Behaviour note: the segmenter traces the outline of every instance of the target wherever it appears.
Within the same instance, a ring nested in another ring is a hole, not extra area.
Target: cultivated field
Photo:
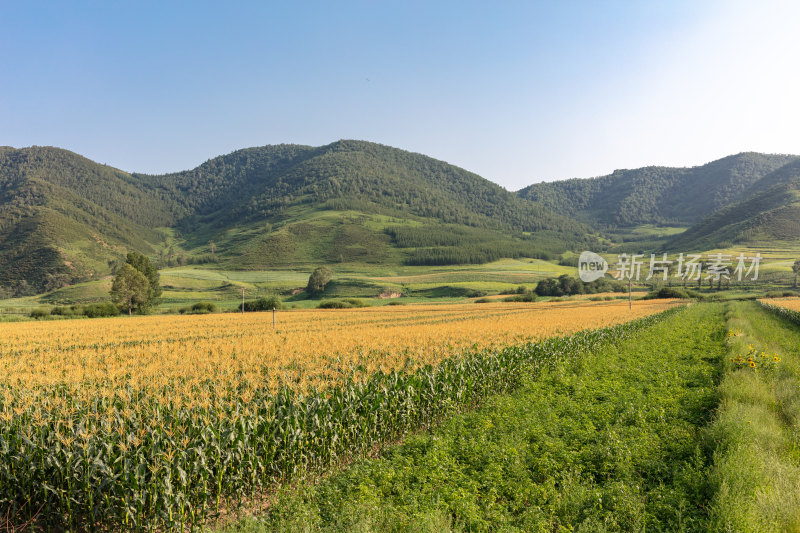
[[[530,342],[583,329],[604,327],[659,312],[676,304],[672,301],[654,300],[636,302],[631,311],[624,301],[543,303],[522,305],[517,303],[396,306],[339,311],[323,310],[278,311],[274,330],[271,313],[223,314],[145,317],[7,324],[0,333],[0,384],[31,390],[38,387],[76,387],[92,397],[99,382],[108,390],[119,386],[157,390],[178,380],[187,391],[202,383],[222,387],[274,388],[280,383],[290,382],[303,387],[325,387],[354,370],[367,374],[436,363],[465,349],[486,349]],[[186,396],[197,399],[192,391]]]
[[[480,408],[450,418],[435,430],[413,436],[374,459],[365,460],[318,483],[287,490],[255,520],[245,519],[225,530],[232,533],[368,531],[372,532],[609,531],[800,532],[800,315],[750,301],[696,304],[666,315],[627,336],[606,341],[522,381],[515,391],[493,395]]]
[[[81,528],[100,523],[113,529],[182,528],[214,514],[227,500],[233,503],[307,470],[330,465],[478,401],[492,393],[515,388],[523,376],[610,338],[620,338],[640,326],[622,326],[594,333],[555,338],[582,330],[622,324],[675,307],[675,301],[637,301],[629,311],[627,302],[402,306],[360,310],[279,312],[274,330],[271,313],[124,318],[5,324],[0,333],[0,513],[16,525],[30,520],[59,527]]]
[[[777,299],[765,299],[761,301],[767,304],[783,308],[792,311],[796,311],[800,312],[800,299],[794,298],[781,298]]]

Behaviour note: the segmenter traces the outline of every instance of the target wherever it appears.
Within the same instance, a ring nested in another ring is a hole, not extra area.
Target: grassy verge
[[[767,311],[754,302],[730,303],[728,322],[730,358],[739,360],[731,361],[720,387],[722,398],[719,413],[710,430],[717,444],[712,479],[717,490],[712,504],[710,529],[717,531],[800,531],[800,368],[800,329],[789,321]]]
[[[707,525],[707,506],[711,496],[707,475],[712,452],[704,446],[704,429],[719,399],[715,384],[725,352],[724,304],[706,304],[693,306],[625,340],[596,346],[572,364],[545,369],[536,379],[528,377],[516,393],[496,395],[481,409],[453,418],[431,434],[418,435],[385,452],[379,459],[365,461],[320,483],[285,492],[264,516],[243,521],[229,530],[239,532],[296,531],[499,531],[704,530]]]

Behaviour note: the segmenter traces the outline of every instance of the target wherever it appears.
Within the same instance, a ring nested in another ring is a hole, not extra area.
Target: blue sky
[[[365,139],[419,152],[459,165],[513,190],[537,181],[592,176],[650,164],[695,165],[744,150],[800,154],[800,41],[796,38],[800,9],[794,2],[677,1],[425,2],[0,2],[0,49],[4,51],[0,80],[0,146],[56,145],[127,171],[158,173],[191,168],[212,157],[244,147],[282,143],[321,145],[343,138]]]

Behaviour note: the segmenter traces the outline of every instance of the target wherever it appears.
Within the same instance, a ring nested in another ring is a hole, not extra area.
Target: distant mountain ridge
[[[0,148],[0,294],[37,292],[108,274],[127,251],[138,250],[167,265],[207,261],[229,269],[313,266],[321,263],[438,265],[487,262],[502,257],[557,257],[562,251],[601,250],[609,242],[601,233],[639,224],[693,226],[684,233],[666,241],[665,246],[709,247],[761,238],[799,239],[797,200],[800,157],[743,153],[693,168],[650,167],[617,171],[605,177],[536,184],[514,193],[468,171],[426,156],[366,141],[341,140],[324,146],[276,145],[244,149],[211,159],[191,170],[161,175],[127,173],[54,147]]]
[[[787,176],[774,185],[764,188],[758,187],[753,195],[742,201],[725,207],[707,217],[683,233],[672,238],[665,243],[665,249],[678,250],[704,250],[729,247],[735,244],[754,244],[766,242],[797,242],[800,238],[800,171],[791,178]]]
[[[701,166],[688,168],[652,167],[630,170],[619,170],[607,176],[535,184],[518,191],[519,195],[562,213],[569,214],[581,221],[610,228],[643,224],[674,225],[691,225],[723,207],[743,200],[755,192],[759,182],[787,165],[796,164],[800,158],[792,155],[770,155],[754,153],[740,153]]]

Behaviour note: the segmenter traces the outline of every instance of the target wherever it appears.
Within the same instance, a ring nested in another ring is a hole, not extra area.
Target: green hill
[[[71,152],[52,147],[0,148],[0,295],[29,294],[106,276],[127,251],[136,250],[155,258],[164,267],[206,262],[225,270],[307,269],[321,263],[338,263],[353,272],[371,266],[482,264],[502,258],[554,258],[566,251],[603,249],[614,244],[586,223],[613,234],[621,227],[629,227],[638,246],[657,247],[675,231],[653,227],[642,233],[643,224],[693,226],[681,236],[672,236],[668,246],[719,247],[719,243],[790,239],[797,235],[796,177],[800,176],[800,157],[748,153],[732,156],[695,168],[652,167],[619,171],[601,178],[537,184],[515,194],[466,170],[426,156],[370,142],[344,140],[320,147],[281,145],[249,148],[214,158],[191,170],[163,175],[130,174],[92,161]],[[619,232],[617,242],[628,237]]]
[[[377,144],[359,141],[339,141],[326,146],[317,148],[292,145],[268,146],[237,151],[211,160],[193,170],[170,175],[142,177],[149,183],[168,190],[203,221],[211,221],[218,227],[254,220],[285,215],[294,206],[315,205],[339,210],[346,209],[393,215],[413,215],[466,226],[531,231],[549,230],[578,232],[585,230],[583,226],[538,205],[523,201],[499,186],[472,173],[429,157]]]
[[[133,248],[150,254],[156,249],[152,246],[163,238],[154,228],[174,224],[181,213],[181,209],[158,191],[150,189],[122,171],[98,164],[69,151],[48,147],[35,147],[20,149],[0,147],[0,286],[24,293],[28,289],[43,290],[86,279],[108,272],[110,262],[120,257],[124,250]]]
[[[720,248],[727,248],[734,245],[749,244],[783,243],[788,246],[797,246],[800,242],[800,177],[759,191],[746,200],[722,209],[665,243],[665,248],[672,250],[706,250]]]
[[[520,196],[587,223],[598,224],[608,230],[645,224],[688,226],[697,222],[717,210],[747,198],[759,181],[782,167],[799,162],[798,156],[740,153],[701,166],[688,168],[650,167],[632,170],[619,170],[607,176],[588,179],[574,179],[555,182],[534,184],[518,192]]]
[[[509,192],[475,174],[431,158],[382,145],[358,141],[339,141],[323,147],[284,145],[244,149],[208,161],[193,170],[160,176],[130,174],[96,163],[68,151],[50,147],[0,148],[0,287],[15,293],[41,291],[106,275],[127,250],[136,250],[158,258],[163,265],[210,261],[226,268],[253,268],[321,263],[447,264],[487,262],[502,257],[542,257],[596,241],[586,226]]]
[[[193,170],[169,175],[141,177],[150,185],[167,191],[194,214],[182,220],[178,227],[190,250],[204,250],[212,240],[229,267],[260,267],[281,264],[303,264],[322,261],[380,263],[447,264],[485,262],[502,257],[533,256],[564,251],[569,247],[593,241],[586,226],[534,203],[528,202],[475,174],[429,157],[377,144],[359,141],[340,141],[321,147],[282,145],[241,150],[211,160]]]

